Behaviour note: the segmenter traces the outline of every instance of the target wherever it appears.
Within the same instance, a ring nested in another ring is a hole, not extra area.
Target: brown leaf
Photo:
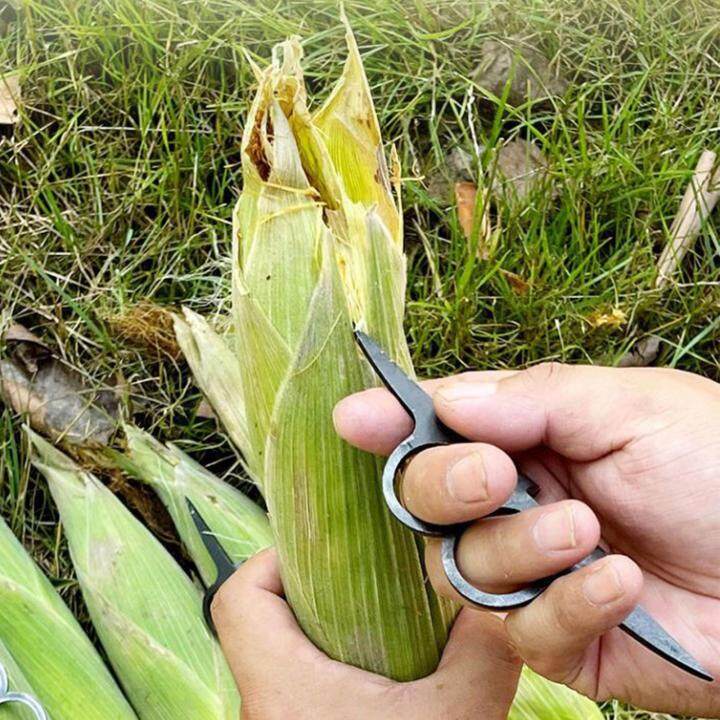
[[[19,78],[15,75],[5,75],[0,78],[0,125],[11,125],[16,124],[19,120],[18,106],[21,98],[21,91],[19,82]]]
[[[658,356],[661,338],[653,334],[642,339],[618,361],[618,367],[643,367],[651,365]]]
[[[31,427],[55,441],[65,445],[89,448],[106,446],[117,427],[119,404],[116,394],[110,390],[97,390],[89,387],[81,374],[56,358],[48,347],[26,329],[14,323],[5,334],[5,356],[0,361],[0,395],[15,412],[24,416]]]
[[[568,82],[565,77],[553,71],[546,57],[536,50],[521,46],[519,42],[511,40],[507,43],[491,39],[484,41],[480,47],[480,61],[472,77],[478,85],[499,97],[503,94],[506,84],[510,84],[508,99],[511,104],[519,105],[527,101],[544,101],[552,97],[564,94],[568,86]]]
[[[477,236],[472,235],[475,228],[475,214],[478,188],[473,182],[464,181],[455,183],[455,196],[459,222],[466,238],[472,242],[477,242],[477,250],[479,257],[486,260],[489,256],[489,246],[492,236],[492,230],[489,217],[489,204],[486,200],[483,204],[482,217],[477,225]]]
[[[500,273],[504,276],[512,288],[517,294],[522,295],[526,294],[530,288],[530,284],[519,275],[510,271],[500,269]]]
[[[466,238],[470,238],[472,234],[476,200],[477,194],[477,186],[471,182],[463,181],[455,183],[455,191],[456,203],[458,214],[458,219],[464,234]]]

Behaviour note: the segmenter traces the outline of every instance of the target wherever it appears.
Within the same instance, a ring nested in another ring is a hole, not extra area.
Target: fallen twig
[[[686,189],[670,229],[669,240],[658,261],[655,288],[661,289],[667,286],[680,265],[685,255],[692,247],[704,223],[720,199],[720,166],[716,165],[717,156],[715,152],[706,150],[700,156],[692,178]],[[652,335],[642,339],[618,361],[618,366],[623,367],[645,366],[652,363],[658,355],[661,339]]]
[[[720,198],[720,168],[716,167],[716,154],[711,151],[704,151],[700,157],[693,176],[685,192],[670,230],[670,238],[658,262],[658,272],[655,283],[655,288],[662,288],[666,286],[687,252],[691,248],[700,232],[702,226]]]

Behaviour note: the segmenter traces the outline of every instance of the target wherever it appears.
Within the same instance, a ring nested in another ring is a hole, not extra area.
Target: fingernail
[[[487,479],[482,454],[477,451],[457,461],[448,469],[446,477],[446,484],[448,492],[453,499],[465,503],[474,503],[488,500]]]
[[[332,411],[332,418],[335,429],[339,435],[343,427],[347,425],[348,421],[351,421],[358,416],[358,407],[362,407],[362,400],[355,395],[350,395],[337,402]]]
[[[484,398],[495,394],[497,390],[497,383],[491,382],[461,382],[457,381],[444,386],[438,389],[435,396],[444,402],[450,403],[454,402]]]
[[[576,547],[575,525],[572,505],[566,504],[559,508],[543,515],[536,521],[533,531],[536,544],[541,551],[563,551]]]
[[[615,568],[612,562],[607,562],[599,569],[594,572],[584,581],[583,591],[586,598],[592,605],[601,606],[614,602],[623,596],[624,590],[620,577]]]

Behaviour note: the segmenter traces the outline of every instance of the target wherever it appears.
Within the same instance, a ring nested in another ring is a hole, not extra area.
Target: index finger
[[[343,398],[335,407],[333,414],[333,420],[337,433],[349,443],[362,450],[381,455],[389,455],[396,446],[412,433],[413,423],[410,417],[390,392],[384,388],[372,388]],[[449,380],[494,382],[514,374],[514,371],[485,371],[464,373],[458,376],[424,381],[419,384],[431,397],[437,389]]]

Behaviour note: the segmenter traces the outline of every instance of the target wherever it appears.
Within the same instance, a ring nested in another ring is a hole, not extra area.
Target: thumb
[[[483,372],[456,377],[442,384],[434,395],[435,409],[442,421],[468,439],[490,443],[510,452],[524,450],[544,444],[568,458],[579,461],[593,460],[622,447],[635,436],[640,425],[648,419],[647,409],[651,402],[650,384],[658,378],[648,371],[545,363],[494,381],[485,379]]]
[[[314,664],[327,659],[306,637],[298,625],[290,608],[282,597],[282,587],[275,549],[268,549],[256,555],[242,565],[220,588],[213,600],[212,614],[224,654],[243,695],[247,687],[267,683],[272,674],[267,672],[268,668],[283,668],[284,674],[280,682],[290,684],[299,682],[302,676],[311,671]]]
[[[506,717],[516,691],[522,664],[511,645],[501,619],[491,614],[464,607],[459,614],[454,624],[440,663],[434,674],[416,683],[420,696],[425,698],[423,705],[426,710],[422,717],[447,717],[448,708],[463,708],[463,717]]]

